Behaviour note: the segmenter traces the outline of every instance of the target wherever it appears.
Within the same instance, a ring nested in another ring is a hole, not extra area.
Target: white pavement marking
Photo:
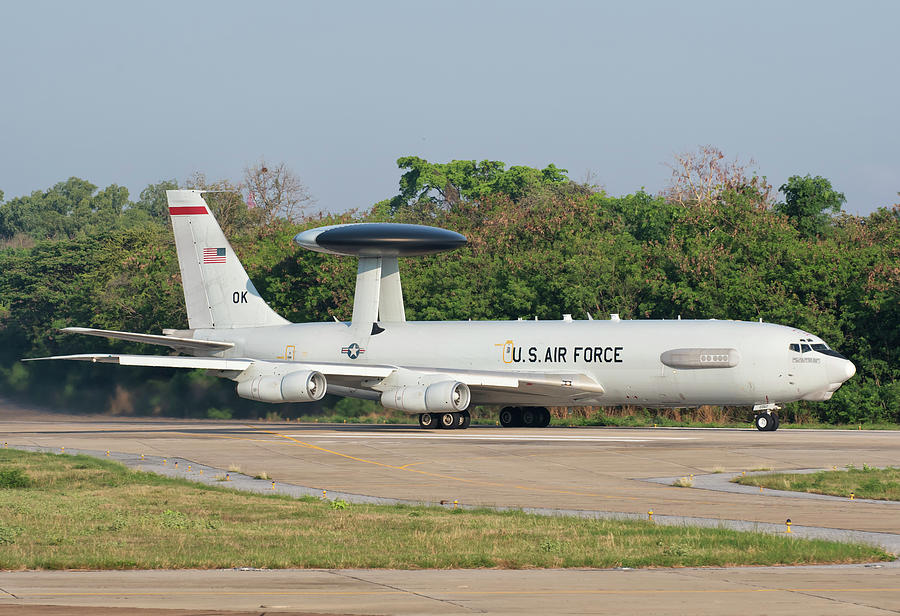
[[[391,440],[395,439],[442,440],[534,441],[602,442],[632,442],[636,443],[658,441],[679,441],[702,440],[698,437],[633,437],[562,435],[473,435],[449,434],[445,435],[427,434],[328,434],[295,433],[283,435],[288,437],[302,439],[370,439]]]

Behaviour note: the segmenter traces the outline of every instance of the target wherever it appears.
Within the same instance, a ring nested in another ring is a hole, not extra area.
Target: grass
[[[693,487],[693,480],[689,477],[682,477],[675,480],[672,485],[676,487]]]
[[[0,470],[27,478],[25,484],[17,479],[0,489],[0,569],[67,569],[285,567],[332,568],[465,568],[718,566],[865,562],[891,559],[890,555],[874,547],[718,529],[660,526],[644,521],[616,521],[527,515],[523,513],[403,506],[358,505],[309,497],[294,499],[284,496],[251,494],[130,470],[112,461],[87,457],[0,450]]]
[[[766,488],[850,497],[851,492],[857,498],[900,501],[900,467],[875,468],[864,465],[862,469],[850,466],[845,470],[823,471],[809,474],[777,473],[762,475],[737,477],[732,481],[745,485],[761,486]]]

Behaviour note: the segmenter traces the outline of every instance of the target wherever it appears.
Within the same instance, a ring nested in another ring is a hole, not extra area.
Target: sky
[[[243,168],[261,159],[286,163],[309,188],[318,209],[336,212],[367,207],[398,192],[397,157],[414,154],[437,163],[457,159],[496,160],[541,168],[553,162],[576,180],[589,179],[614,195],[665,188],[674,156],[708,144],[757,168],[776,188],[792,175],[822,175],[847,196],[846,211],[860,215],[900,201],[900,36],[900,2],[739,2],[413,1],[345,2],[269,1],[37,2],[0,3],[0,187],[8,200],[77,176],[102,187],[113,183],[126,186],[134,199],[147,184],[202,172],[210,179],[240,179]]]

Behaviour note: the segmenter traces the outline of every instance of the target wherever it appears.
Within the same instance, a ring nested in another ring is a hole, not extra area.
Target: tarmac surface
[[[715,525],[728,521],[772,531],[791,517],[795,529],[854,531],[895,552],[900,544],[900,504],[843,499],[811,499],[776,491],[718,490],[726,473],[861,466],[900,466],[900,432],[813,430],[780,430],[774,433],[727,429],[508,429],[476,426],[464,431],[425,431],[413,426],[304,424],[93,418],[33,413],[0,406],[0,440],[10,446],[106,452],[157,468],[165,458],[164,472],[190,477],[201,469],[237,469],[251,477],[264,472],[276,480],[276,489],[301,488],[312,492],[419,502],[533,508],[545,513],[645,517],[652,509],[655,520],[677,519]],[[503,571],[214,571],[20,572],[0,573],[0,615],[11,606],[96,606],[185,610],[346,614],[479,613],[592,613],[633,612],[717,614],[742,613],[841,614],[900,613],[900,567],[893,563],[879,566],[612,571],[582,570]],[[675,488],[661,479],[694,475],[696,488]]]

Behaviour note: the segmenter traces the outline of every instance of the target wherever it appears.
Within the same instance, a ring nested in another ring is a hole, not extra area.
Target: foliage
[[[403,208],[407,208],[423,213],[432,213],[436,210],[451,208],[465,201],[480,199],[492,194],[505,194],[515,202],[542,185],[557,185],[567,183],[566,170],[557,168],[553,163],[541,170],[523,166],[513,166],[507,169],[505,163],[497,161],[454,160],[448,163],[431,163],[417,156],[406,156],[397,160],[398,168],[409,170],[400,177],[400,194],[387,201],[392,214]]]
[[[826,231],[831,215],[840,212],[841,206],[846,200],[845,195],[834,190],[829,180],[819,176],[812,177],[808,174],[803,177],[795,175],[790,177],[779,189],[785,196],[785,202],[775,205],[776,211],[786,214],[802,236],[809,237],[820,235]]]
[[[794,326],[817,333],[854,362],[859,372],[826,403],[789,403],[782,414],[792,422],[900,423],[900,207],[882,208],[866,217],[830,213],[843,197],[819,178],[791,178],[784,187],[789,203],[827,215],[812,234],[781,205],[775,205],[765,179],[709,147],[675,161],[672,184],[661,196],[642,191],[615,197],[569,181],[562,169],[510,167],[496,161],[431,163],[415,156],[401,158],[400,192],[364,213],[306,215],[297,225],[280,218],[262,225],[235,193],[207,196],[220,213],[232,207],[230,240],[258,289],[276,311],[292,321],[350,320],[355,261],[297,249],[291,240],[298,231],[317,226],[367,220],[425,222],[461,232],[469,239],[467,248],[401,263],[408,320],[558,319],[564,313],[602,318],[617,312],[624,318],[702,318],[762,320]],[[0,381],[6,394],[68,408],[134,414],[257,418],[271,411],[285,418],[318,416],[326,410],[331,420],[406,421],[405,416],[385,414],[373,402],[329,397],[320,403],[271,406],[236,398],[232,383],[198,372],[61,363],[20,364],[21,357],[80,352],[159,352],[156,347],[58,334],[58,328],[73,325],[156,333],[165,328],[187,327],[173,238],[164,223],[164,192],[173,181],[147,186],[136,203],[102,206],[120,192],[108,188],[102,200],[89,183],[74,179],[37,194],[41,202],[66,203],[63,214],[8,229],[33,239],[0,250]],[[106,211],[117,212],[108,226],[95,224]],[[12,201],[0,204],[0,214],[18,211]],[[195,185],[225,185],[194,177]],[[603,416],[614,422],[619,415],[608,408]],[[84,226],[70,225],[82,212]],[[645,414],[651,426],[659,416]],[[694,420],[717,421],[712,415]]]
[[[0,489],[4,489],[27,488],[33,484],[30,479],[23,469],[19,468],[9,468],[0,470]]]

